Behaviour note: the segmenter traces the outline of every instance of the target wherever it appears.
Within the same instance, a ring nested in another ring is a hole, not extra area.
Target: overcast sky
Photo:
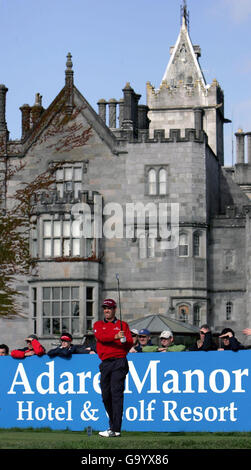
[[[129,81],[136,92],[142,95],[140,103],[146,103],[146,82],[149,81],[158,89],[169,59],[169,47],[175,44],[180,28],[180,6],[184,0],[0,0],[0,42],[1,46],[0,73],[0,83],[7,85],[7,122],[11,140],[21,137],[21,114],[19,107],[26,103],[33,105],[37,91],[43,96],[43,105],[46,109],[64,85],[64,75],[67,52],[72,52],[75,85],[96,111],[99,98],[121,98],[124,85]],[[232,149],[233,135],[240,127],[246,132],[251,131],[251,0],[187,0],[188,9],[190,14],[190,36],[193,43],[201,46],[202,54],[200,61],[207,83],[211,83],[213,79],[217,79],[225,94],[225,116],[234,122],[225,125],[225,163],[229,165],[232,161]]]

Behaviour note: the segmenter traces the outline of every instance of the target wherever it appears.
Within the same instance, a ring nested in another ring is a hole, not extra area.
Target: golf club
[[[119,279],[119,275],[117,272],[116,276],[118,288],[118,293],[119,307],[120,323],[121,331],[123,331],[122,320],[121,306],[120,295],[120,288]],[[123,338],[120,338],[120,342],[122,343],[126,342],[126,338],[125,337],[121,337]]]

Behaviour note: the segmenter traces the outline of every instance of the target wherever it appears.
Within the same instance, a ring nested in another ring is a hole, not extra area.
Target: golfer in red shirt
[[[123,410],[124,389],[125,379],[129,369],[126,356],[133,343],[132,337],[127,323],[122,320],[122,326],[120,321],[116,317],[116,302],[112,299],[105,299],[103,303],[104,320],[97,321],[94,325],[94,331],[97,342],[96,347],[98,355],[102,362],[99,367],[101,372],[100,383],[103,402],[109,418],[109,429],[98,434],[103,437],[116,437],[120,436]]]

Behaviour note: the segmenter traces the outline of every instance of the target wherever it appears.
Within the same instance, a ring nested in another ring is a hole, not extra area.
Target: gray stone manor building
[[[22,299],[22,313],[18,316],[0,318],[0,341],[12,347],[21,345],[27,334],[36,333],[47,348],[63,330],[70,331],[78,342],[86,332],[92,329],[93,322],[102,315],[101,302],[106,297],[118,298],[116,273],[119,273],[123,318],[129,323],[145,317],[158,316],[194,333],[202,323],[207,322],[216,334],[225,326],[233,327],[240,340],[242,329],[251,325],[251,133],[240,130],[236,132],[236,163],[231,167],[224,167],[223,125],[228,121],[224,114],[224,94],[217,80],[207,84],[199,63],[200,47],[192,44],[187,25],[187,7],[183,7],[182,24],[175,45],[170,48],[170,58],[158,89],[147,82],[147,103],[139,105],[140,95],[126,82],[121,99],[99,99],[96,112],[74,84],[74,75],[71,54],[67,56],[64,86],[47,109],[43,108],[41,95],[37,92],[34,105],[25,104],[20,107],[22,132],[20,140],[10,140],[5,114],[7,87],[0,84],[0,156],[1,172],[5,171],[6,165],[25,164],[22,170],[16,173],[8,185],[7,200],[22,181],[30,181],[56,163],[61,162],[56,171],[55,181],[48,192],[34,197],[30,242],[32,255],[37,258],[37,273],[25,279],[17,279],[16,288],[26,294]],[[143,218],[130,209],[139,203],[143,206]],[[171,219],[178,209],[178,222]],[[166,210],[160,218],[160,208]]]

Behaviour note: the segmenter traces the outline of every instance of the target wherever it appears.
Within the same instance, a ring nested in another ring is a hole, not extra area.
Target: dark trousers
[[[102,394],[102,398],[105,408],[109,418],[109,425],[111,430],[115,432],[120,432],[121,428],[122,420],[123,409],[124,391],[125,379],[129,369],[127,359],[125,358],[112,358],[103,361],[99,366],[101,374],[100,381],[101,390]]]

